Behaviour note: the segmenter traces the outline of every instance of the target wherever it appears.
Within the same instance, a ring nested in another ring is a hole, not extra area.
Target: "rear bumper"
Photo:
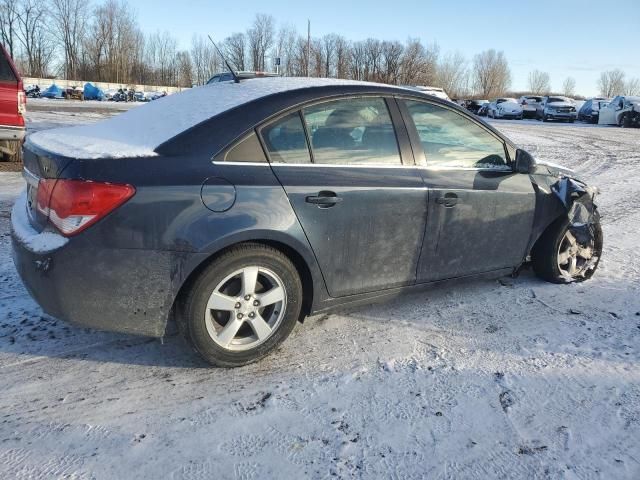
[[[25,133],[25,127],[20,127],[0,126],[0,141],[11,140],[20,140],[24,139]]]
[[[73,324],[109,331],[138,334],[157,337],[165,334],[169,312],[172,304],[174,289],[171,285],[172,252],[124,249],[95,248],[90,242],[78,237],[65,242],[56,240],[56,234],[48,233],[50,239],[43,241],[37,237],[42,235],[32,230],[33,236],[25,238],[25,225],[16,225],[23,219],[14,212],[12,216],[12,255],[17,270],[29,293],[47,314]],[[14,208],[25,208],[22,196]]]

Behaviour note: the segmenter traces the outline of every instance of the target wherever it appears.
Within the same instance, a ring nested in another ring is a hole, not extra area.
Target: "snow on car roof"
[[[292,90],[336,85],[340,86],[357,85],[383,85],[366,82],[333,79],[273,77],[243,80],[239,83],[230,82],[214,84],[195,88],[174,94],[133,109],[107,120],[90,125],[53,129],[34,133],[27,138],[27,144],[65,157],[86,159],[139,157],[158,155],[155,151],[159,146],[177,135],[196,125],[232,108],[266,96]]]

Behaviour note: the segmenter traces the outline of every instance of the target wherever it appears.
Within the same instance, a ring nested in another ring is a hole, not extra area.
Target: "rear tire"
[[[591,245],[583,245],[577,242],[574,246],[570,245],[575,239],[569,230],[569,222],[567,217],[563,215],[549,226],[537,241],[531,253],[533,269],[537,276],[551,283],[563,283],[582,282],[592,277],[598,266],[602,252],[603,236],[599,216],[596,210],[596,217],[594,225],[594,237]],[[587,265],[587,249],[590,249],[591,255],[597,258]],[[571,269],[571,264],[573,256],[576,260]]]
[[[268,246],[252,243],[247,243],[232,248],[213,261],[196,279],[190,286],[178,315],[178,325],[186,339],[205,361],[217,367],[236,367],[255,362],[267,355],[289,336],[300,316],[303,293],[300,277],[293,263],[280,251]]]

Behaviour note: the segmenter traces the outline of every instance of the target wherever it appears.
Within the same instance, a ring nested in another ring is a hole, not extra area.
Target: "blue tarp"
[[[90,83],[86,83],[84,87],[84,100],[97,100],[102,101],[104,98],[104,92],[99,88],[95,86]]]
[[[53,84],[41,93],[41,96],[47,98],[63,98],[63,94],[62,96],[63,91],[61,88],[54,84]]]

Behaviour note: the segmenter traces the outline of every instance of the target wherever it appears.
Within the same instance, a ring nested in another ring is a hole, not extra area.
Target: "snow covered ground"
[[[263,479],[299,478],[486,479],[640,479],[640,257],[635,253],[640,229],[640,130],[499,120],[494,124],[541,159],[572,166],[603,190],[599,201],[605,230],[605,254],[595,278],[583,284],[559,286],[543,283],[526,270],[519,278],[475,282],[406,295],[389,302],[311,318],[297,328],[280,350],[258,364],[234,370],[209,369],[196,358],[179,337],[157,340],[92,331],[69,326],[43,314],[21,285],[10,257],[9,211],[23,183],[17,173],[0,175],[0,479],[74,478]],[[92,121],[105,114],[90,112],[70,116],[37,111],[28,114],[31,129]]]

